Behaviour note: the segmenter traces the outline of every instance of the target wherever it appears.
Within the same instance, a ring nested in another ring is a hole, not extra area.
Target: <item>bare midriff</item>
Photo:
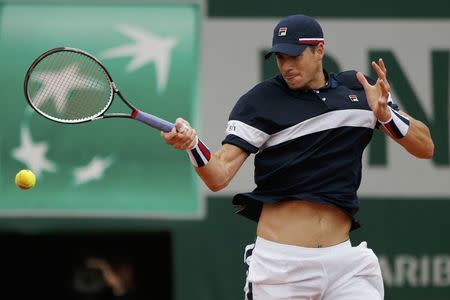
[[[348,240],[352,222],[350,217],[341,210],[335,206],[326,204],[318,204],[307,201],[297,200],[290,200],[272,204],[264,204],[258,224],[257,231],[258,236],[267,240],[279,243],[313,248],[320,247],[327,247],[335,245]]]

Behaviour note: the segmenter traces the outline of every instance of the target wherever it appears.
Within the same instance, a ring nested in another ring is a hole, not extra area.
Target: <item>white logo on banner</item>
[[[177,44],[177,40],[172,37],[160,37],[150,32],[144,30],[140,28],[129,25],[118,25],[117,29],[119,32],[133,40],[134,42],[106,50],[100,54],[102,58],[114,58],[131,56],[132,58],[127,67],[127,71],[130,72],[136,71],[149,63],[154,62],[156,67],[157,75],[157,84],[158,92],[163,92],[166,88],[170,67],[171,58],[170,57],[173,47]]]

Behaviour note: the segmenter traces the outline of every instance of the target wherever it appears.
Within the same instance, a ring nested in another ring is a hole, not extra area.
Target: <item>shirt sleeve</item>
[[[270,135],[263,131],[263,120],[258,115],[258,111],[254,105],[252,105],[248,96],[243,96],[238,101],[230,114],[225,133],[225,137],[221,144],[232,144],[242,149],[248,153],[257,153],[262,145],[267,141]]]

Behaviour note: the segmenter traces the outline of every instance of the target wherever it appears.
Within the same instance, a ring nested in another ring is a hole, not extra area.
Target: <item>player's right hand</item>
[[[169,132],[161,132],[161,135],[164,139],[166,143],[177,149],[183,150],[187,150],[191,149],[196,145],[197,139],[196,131],[190,125],[187,121],[181,118],[177,118],[175,124],[174,128]]]

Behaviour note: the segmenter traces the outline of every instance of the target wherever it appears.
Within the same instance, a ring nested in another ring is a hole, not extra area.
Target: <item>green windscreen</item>
[[[199,31],[199,8],[193,5],[24,5],[4,4],[1,11],[0,37],[1,95],[3,108],[0,112],[0,216],[106,216],[154,218],[191,218],[199,215],[201,206],[196,175],[185,153],[171,148],[165,144],[158,131],[139,122],[127,119],[109,119],[75,125],[58,124],[40,116],[30,108],[25,99],[23,88],[25,75],[31,63],[46,50],[62,46],[82,49],[99,59],[109,72],[123,95],[139,109],[171,121],[181,116],[195,125],[197,118],[195,111],[198,93]],[[48,113],[59,113],[61,118],[76,118],[81,115],[65,116],[68,107],[57,107],[55,99],[66,97],[90,102],[96,96],[105,98],[111,90],[105,89],[101,71],[95,69],[89,74],[84,74],[85,66],[69,65],[62,69],[55,64],[42,69],[33,80],[32,96],[43,93],[42,86],[51,74],[79,72],[97,82],[91,89],[69,89],[63,97],[60,91],[40,98],[39,106]],[[32,190],[22,191],[14,185],[15,174],[22,169],[31,169],[37,175],[37,184]],[[117,98],[107,112],[129,112],[129,108]],[[91,110],[101,109],[106,103],[100,103]]]

